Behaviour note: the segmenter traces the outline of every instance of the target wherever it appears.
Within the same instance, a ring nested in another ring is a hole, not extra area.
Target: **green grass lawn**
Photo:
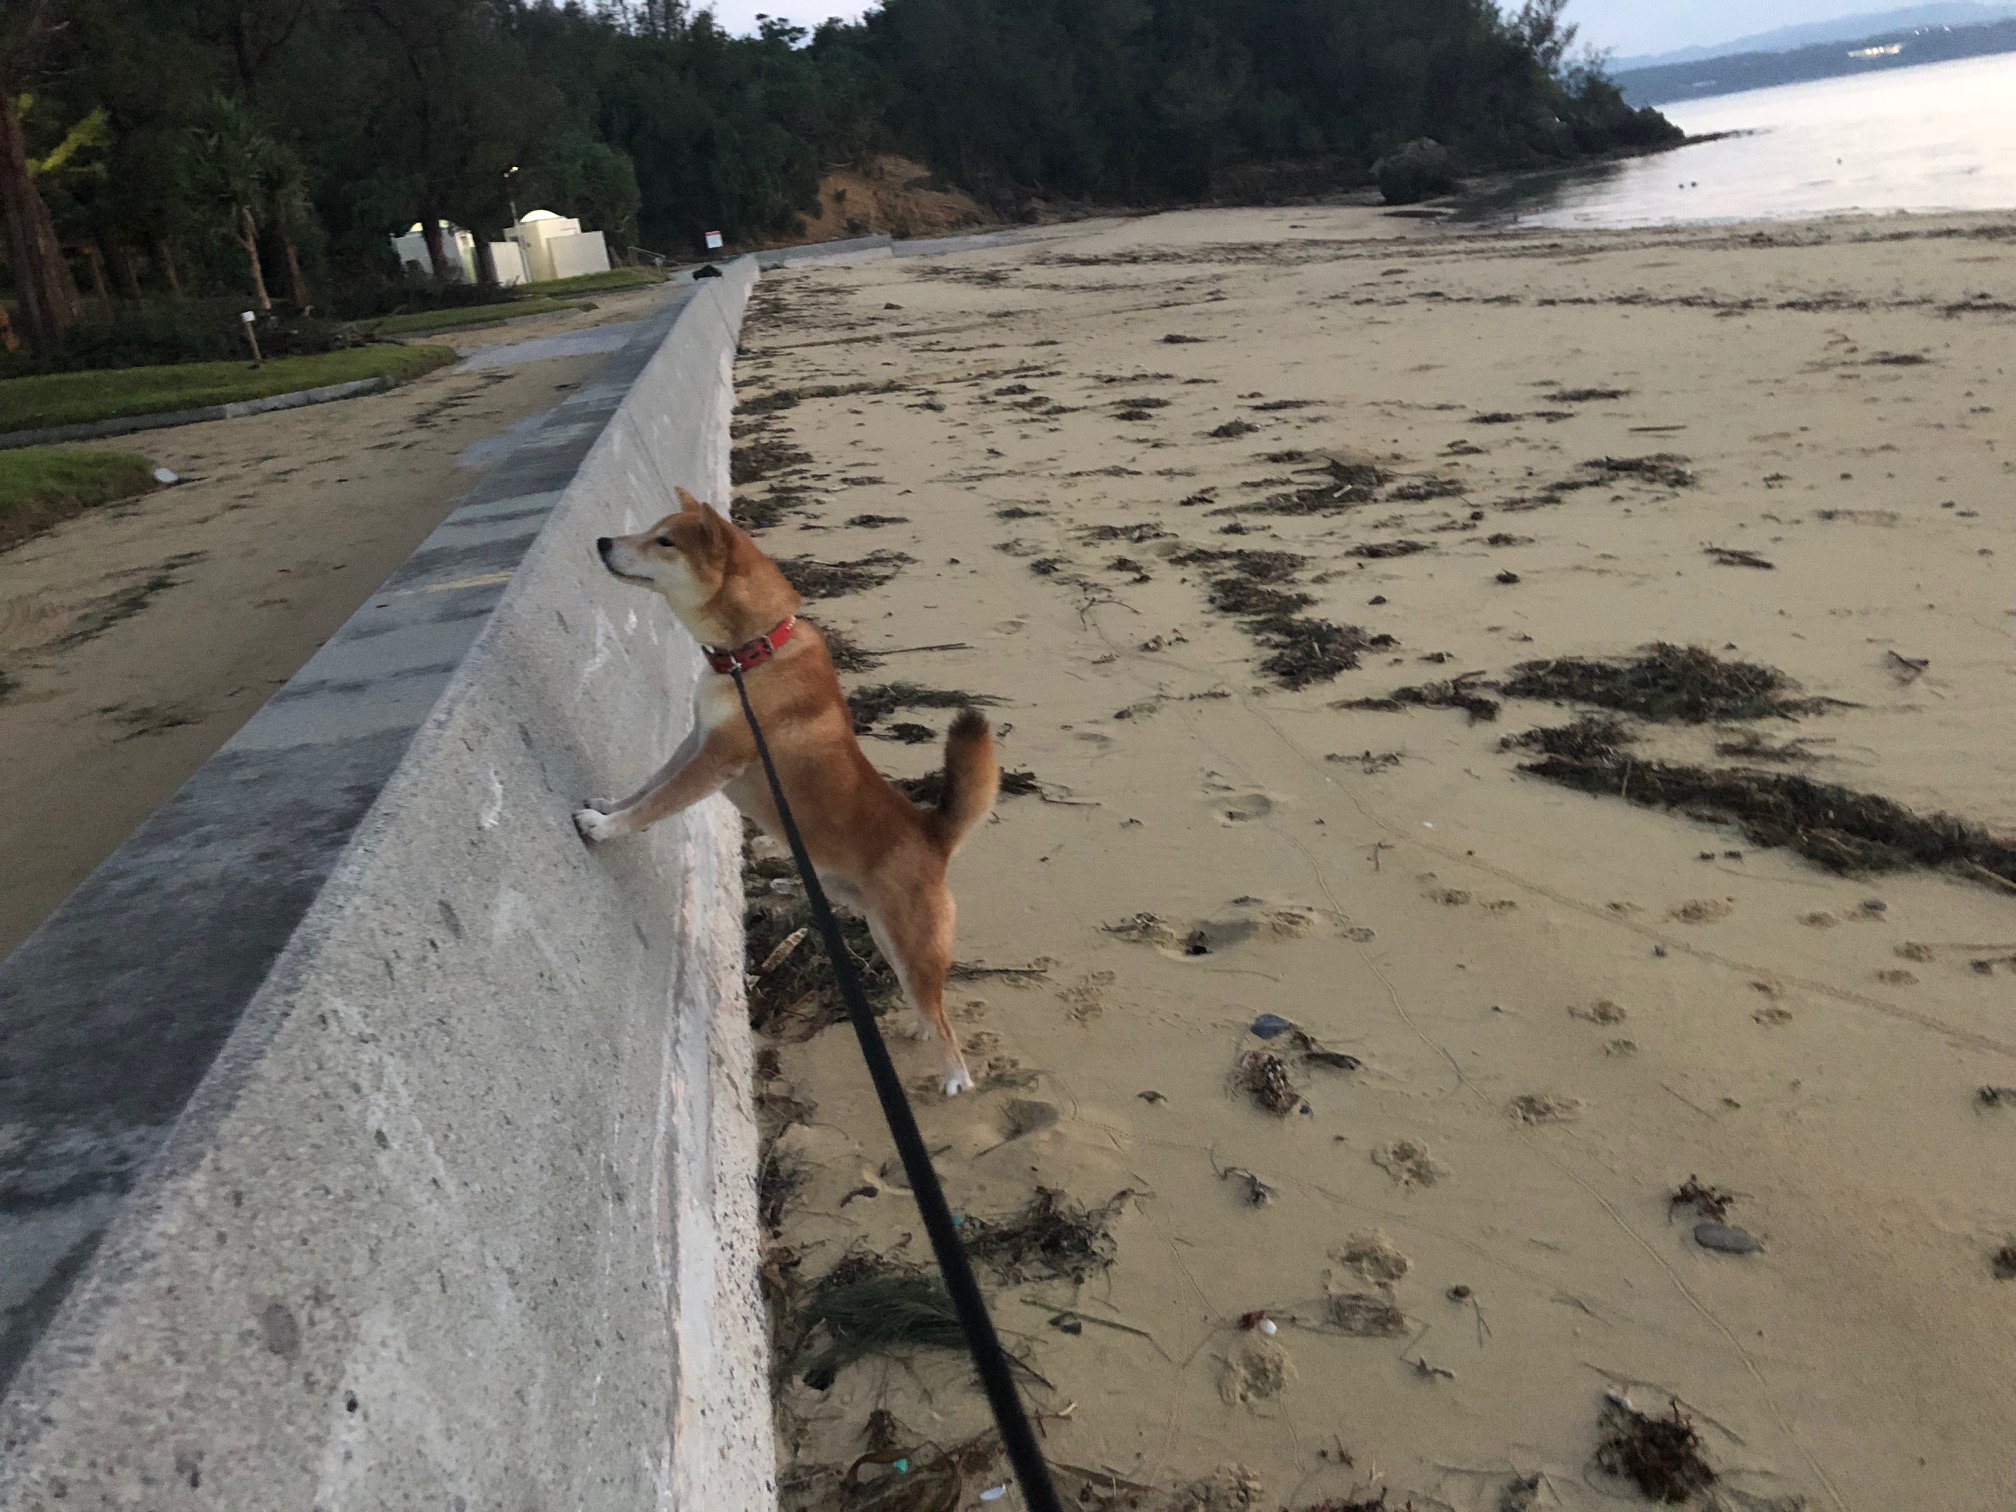
[[[520,297],[531,298],[573,293],[620,290],[653,286],[667,281],[667,275],[660,271],[643,268],[618,268],[604,272],[563,279],[533,283],[521,286],[526,292]]]
[[[256,368],[245,362],[212,362],[47,374],[0,380],[0,432],[192,409],[288,393],[381,376],[403,381],[459,360],[450,347],[387,345],[340,350],[317,355],[276,359]]]
[[[53,448],[29,448],[0,452],[0,551],[91,507],[147,493],[157,486],[149,460],[134,454]]]
[[[385,336],[410,334],[506,320],[570,310],[591,310],[596,307],[590,301],[547,298],[524,298],[491,304],[415,312],[359,322],[360,328]]]

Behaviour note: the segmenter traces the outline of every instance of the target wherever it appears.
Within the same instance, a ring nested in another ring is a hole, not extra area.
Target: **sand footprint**
[[[1425,1143],[1414,1140],[1397,1140],[1377,1147],[1370,1152],[1370,1159],[1390,1176],[1394,1182],[1404,1188],[1431,1187],[1448,1174],[1448,1168],[1435,1159]]]
[[[1228,1405],[1251,1405],[1280,1396],[1296,1380],[1296,1370],[1285,1349],[1272,1340],[1264,1339],[1246,1344],[1238,1354],[1226,1361],[1220,1377],[1220,1393]]]

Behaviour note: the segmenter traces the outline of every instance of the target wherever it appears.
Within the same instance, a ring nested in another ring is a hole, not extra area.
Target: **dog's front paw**
[[[600,843],[617,837],[619,831],[614,817],[592,807],[577,810],[572,817],[577,830],[584,839],[592,843]]]
[[[962,1093],[975,1091],[975,1083],[966,1067],[962,1064],[946,1075],[942,1085],[943,1094],[948,1098],[956,1097]]]

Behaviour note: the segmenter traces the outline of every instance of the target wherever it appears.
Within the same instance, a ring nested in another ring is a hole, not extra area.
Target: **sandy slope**
[[[2010,577],[2012,227],[2006,218],[1593,235],[1452,235],[1362,210],[1168,215],[987,256],[792,274],[761,288],[740,371],[743,398],[815,385],[898,383],[779,410],[768,435],[809,451],[810,507],[763,537],[773,552],[842,560],[889,548],[916,558],[888,586],[814,607],[870,648],[965,642],[971,649],[901,655],[867,676],[996,695],[1006,759],[1042,779],[1048,799],[1009,798],[958,864],[962,959],[1045,972],[961,983],[959,1022],[993,1089],[919,1110],[958,1209],[994,1218],[1047,1185],[1093,1205],[1126,1190],[1113,1268],[1091,1282],[998,1283],[998,1320],[1052,1389],[1033,1389],[1055,1457],[1156,1489],[1152,1497],[1071,1479],[1089,1506],[1149,1504],[1231,1463],[1248,1467],[1172,1504],[1299,1508],[1390,1487],[1392,1506],[1499,1508],[1515,1473],[1541,1475],[1532,1505],[1595,1508],[1637,1496],[1592,1466],[1606,1386],[1657,1412],[1684,1398],[1732,1507],[2002,1508],[2016,1479],[2016,1287],[1988,1259],[2016,1230],[2016,1113],[1977,1100],[1984,1084],[2016,1084],[2016,898],[1931,874],[1848,880],[1719,828],[1525,778],[1498,740],[1568,713],[1515,702],[1495,726],[1449,711],[1337,711],[1332,702],[1548,655],[1621,653],[1660,637],[1765,661],[1851,707],[1765,731],[1815,740],[1808,773],[2016,832],[2016,581]],[[785,1216],[776,1268],[802,1290],[855,1246],[920,1259],[926,1250],[845,1030],[779,1046],[772,1110],[802,1103],[779,1148],[807,1177]],[[877,1405],[894,1411],[906,1445],[955,1442],[983,1422],[960,1361],[929,1354],[783,1390],[787,1483],[828,1498]],[[1313,614],[1398,639],[1334,681],[1284,691],[1178,549],[1291,549]],[[1310,483],[1280,452],[1362,451],[1405,480],[1458,479],[1463,494],[1303,518],[1213,513]],[[1306,1108],[1270,1116],[1229,1081],[1263,1011],[1364,1062],[1355,1073],[1295,1065]],[[1667,1195],[1692,1173],[1731,1192],[1761,1255],[1709,1254]],[[1591,458],[1681,454],[1699,481],[1678,490],[1632,479],[1509,510]],[[1401,1337],[1352,1337],[1326,1321],[1336,1293],[1388,1297],[1406,1317]],[[1015,1098],[1056,1106],[1057,1126],[995,1149]],[[923,772],[935,749],[869,741],[887,771]],[[1350,558],[1350,547],[1406,538],[1432,549],[1398,560]],[[1754,549],[1775,571],[1713,565],[1704,544]],[[1709,760],[1714,730],[1659,736],[1658,745]],[[1145,942],[1102,928],[1146,912],[1170,928]],[[1282,1323],[1270,1342],[1236,1324],[1262,1307]],[[1053,1321],[1063,1306],[1142,1333]],[[1548,399],[1561,388],[1628,390],[1616,399]],[[1931,664],[1905,683],[1889,651]],[[1166,537],[1099,542],[1103,525]]]
[[[190,480],[129,504],[96,510],[0,555],[0,668],[15,685],[0,702],[0,956],[10,950],[267,699],[445,517],[509,440],[508,429],[546,412],[607,358],[592,354],[467,374],[444,369],[389,393],[299,410],[140,434],[99,444],[145,454]],[[472,353],[639,318],[663,296],[655,292],[599,297],[597,309],[428,338]]]

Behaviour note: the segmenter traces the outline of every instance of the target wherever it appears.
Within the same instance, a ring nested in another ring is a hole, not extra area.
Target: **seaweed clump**
[[[1117,1257],[1117,1245],[1111,1233],[1112,1223],[1135,1192],[1125,1188],[1096,1209],[1079,1207],[1061,1190],[1039,1186],[1022,1212],[1000,1219],[970,1218],[964,1226],[967,1252],[1011,1283],[1056,1279],[1082,1283],[1111,1268]]]
[[[1502,690],[1509,697],[1594,705],[1661,723],[1689,723],[1795,716],[1825,706],[1823,701],[1787,697],[1794,684],[1781,670],[1753,663],[1723,660],[1704,649],[1657,642],[1630,659],[1563,658],[1519,664]]]
[[[949,1295],[938,1276],[867,1254],[844,1258],[816,1287],[798,1316],[800,1356],[820,1337],[825,1343],[806,1365],[801,1378],[816,1390],[830,1389],[841,1368],[874,1355],[894,1355],[925,1347],[964,1352],[966,1341]]]
[[[1661,1503],[1678,1504],[1714,1485],[1719,1477],[1702,1455],[1702,1438],[1675,1403],[1668,1416],[1655,1418],[1639,1411],[1614,1395],[1610,1400],[1601,1425],[1602,1436],[1595,1455],[1597,1466],[1612,1475],[1632,1481],[1645,1496]]]
[[[1562,728],[1534,731],[1509,743],[1545,752],[1540,759],[1523,764],[1520,770],[1584,792],[1621,797],[1639,806],[1683,810],[1692,817],[1735,822],[1754,846],[1790,848],[1826,869],[1840,873],[1897,871],[1913,867],[1946,868],[2005,891],[2016,892],[2016,843],[1949,814],[1922,815],[1890,799],[1795,774],[1740,768],[1716,769],[1640,758],[1627,749],[1632,735],[1616,722],[1587,719]]]
[[[992,704],[997,701],[990,697],[953,690],[932,689],[906,680],[858,688],[848,694],[847,701],[856,734],[870,733],[877,724],[899,710],[916,708],[959,709]]]
[[[745,933],[751,970],[747,990],[751,1028],[770,1037],[804,1041],[846,1018],[822,945],[812,938],[814,922],[789,858],[750,859],[745,864]],[[900,998],[900,983],[874,943],[865,920],[843,912],[837,918],[842,938],[861,978],[864,991],[878,1017],[893,1011]],[[785,891],[773,889],[772,883],[783,883]]]
[[[828,563],[805,557],[779,559],[776,564],[794,589],[807,598],[822,599],[838,597],[880,587],[892,580],[902,568],[916,560],[901,551],[877,550],[858,560]]]

